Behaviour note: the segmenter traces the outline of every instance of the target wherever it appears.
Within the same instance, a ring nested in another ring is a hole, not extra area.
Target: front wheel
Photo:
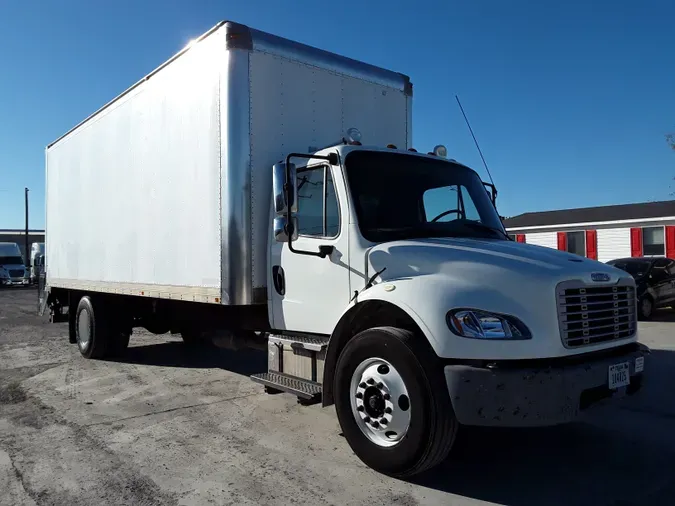
[[[391,327],[378,327],[361,332],[347,343],[338,360],[335,387],[336,410],[342,430],[353,451],[368,466],[382,473],[398,477],[408,477],[430,468],[444,460],[453,445],[459,426],[451,406],[441,365],[423,336],[419,336],[409,331]]]
[[[653,312],[653,303],[652,298],[646,295],[640,299],[638,305],[639,317],[643,320],[647,320],[651,319]]]

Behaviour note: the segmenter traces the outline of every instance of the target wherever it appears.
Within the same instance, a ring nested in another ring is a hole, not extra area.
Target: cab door
[[[290,251],[288,243],[271,242],[270,257],[269,292],[271,300],[273,325],[275,329],[330,335],[349,302],[350,294],[348,240],[347,228],[348,222],[347,201],[342,177],[338,169],[326,163],[297,169],[298,191],[298,237],[293,243],[293,250],[316,253],[321,246],[330,248],[330,253],[324,258],[314,255],[299,254]]]

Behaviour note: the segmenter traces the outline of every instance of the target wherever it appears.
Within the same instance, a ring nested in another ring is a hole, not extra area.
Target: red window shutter
[[[597,230],[586,230],[586,257],[592,259],[597,260],[598,257],[597,252]]]
[[[675,226],[666,226],[665,229],[666,254],[666,258],[667,257],[671,259],[675,259]]]
[[[567,251],[567,239],[566,232],[558,232],[557,234],[557,238],[558,250],[565,251]]]
[[[643,256],[642,239],[642,228],[630,228],[631,246],[631,257],[639,257]]]
[[[516,234],[516,241],[521,243],[525,243],[526,242],[526,238],[525,234]],[[674,226],[674,230],[675,232],[675,228]],[[674,237],[675,239],[675,236]]]

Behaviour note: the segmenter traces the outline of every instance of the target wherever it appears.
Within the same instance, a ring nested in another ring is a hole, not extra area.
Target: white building
[[[504,224],[508,232],[515,240],[568,251],[604,262],[617,258],[647,256],[665,256],[675,259],[675,201],[667,201],[538,212],[521,214],[504,220]]]

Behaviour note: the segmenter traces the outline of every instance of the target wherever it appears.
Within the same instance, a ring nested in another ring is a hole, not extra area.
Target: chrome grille
[[[635,335],[637,326],[635,289],[634,284],[629,281],[620,281],[619,284],[600,286],[585,285],[575,281],[559,283],[557,290],[558,317],[562,341],[566,348],[574,348],[591,345],[614,340],[624,339]]]

